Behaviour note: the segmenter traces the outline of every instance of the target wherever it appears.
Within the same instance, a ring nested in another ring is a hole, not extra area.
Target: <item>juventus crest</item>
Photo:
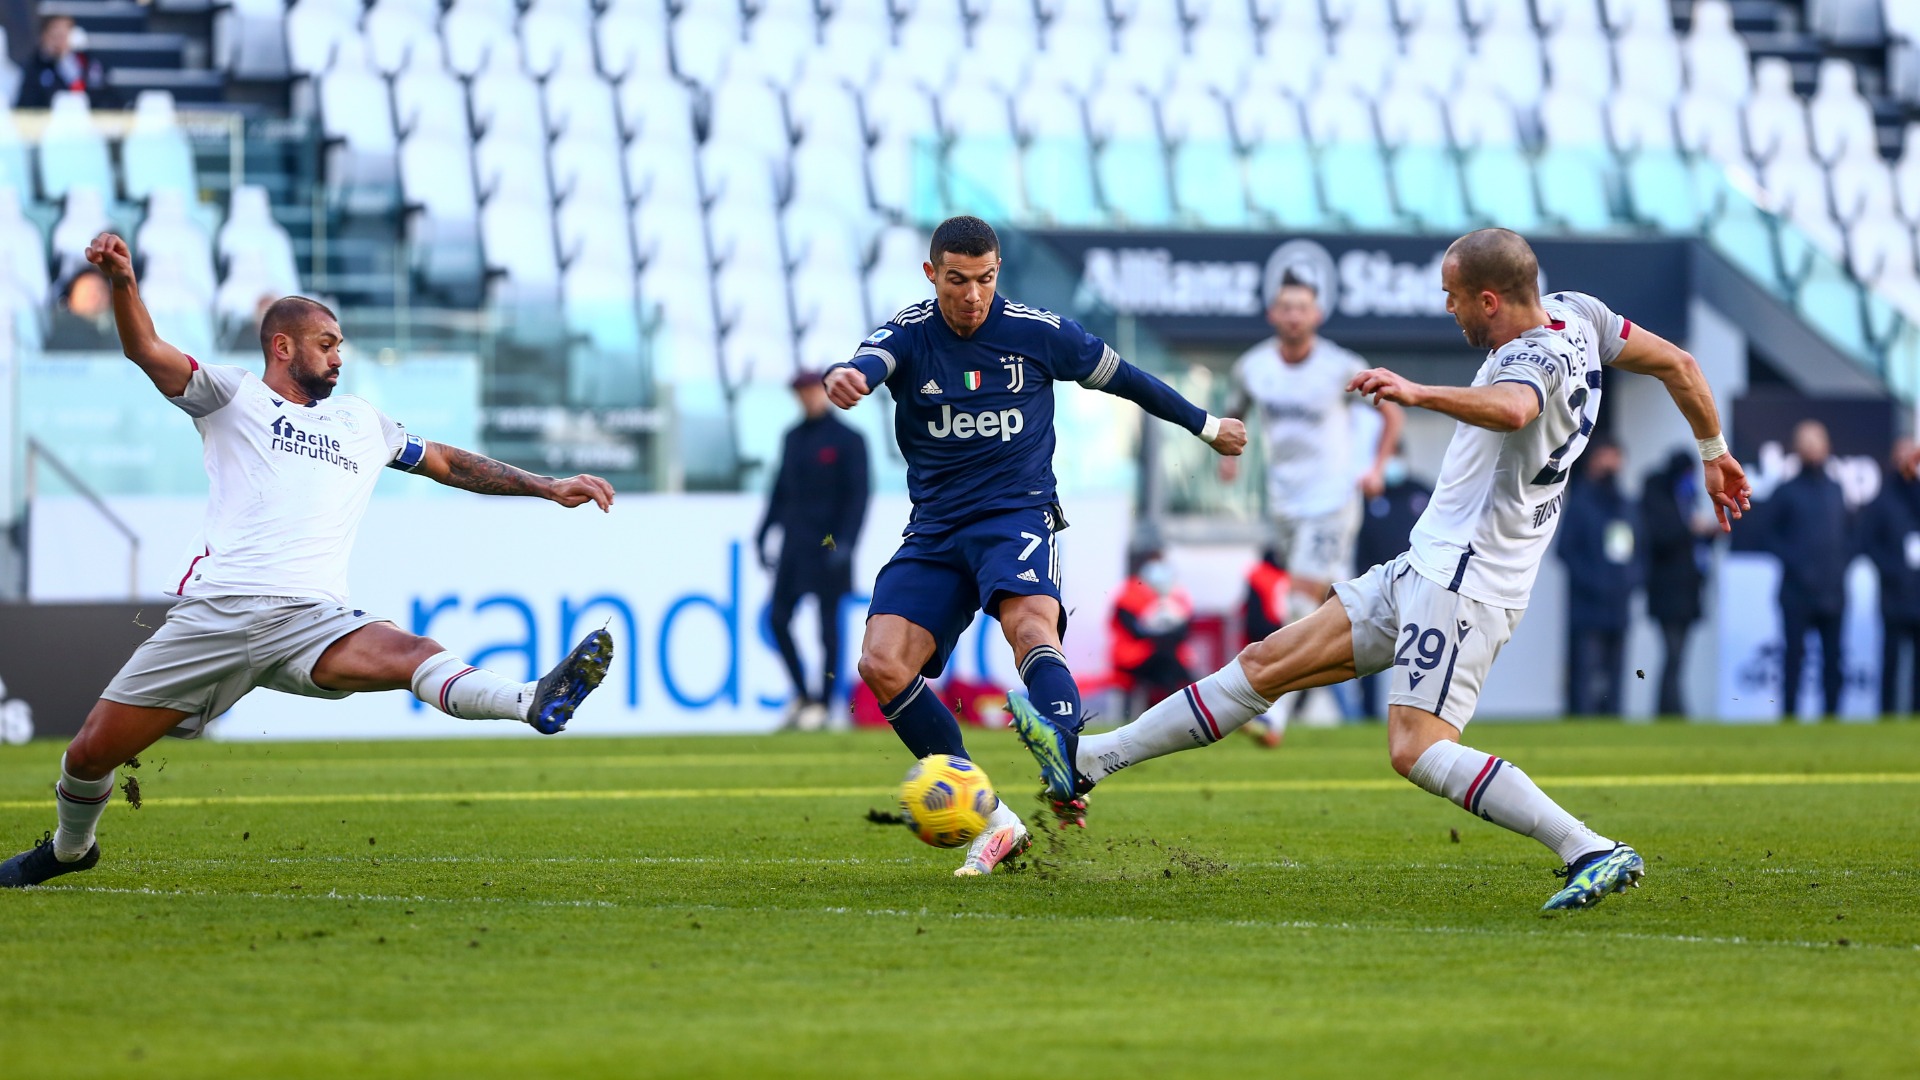
[[[1024,358],[1013,355],[1000,357],[999,362],[1006,371],[1009,379],[1008,390],[1015,393],[1023,391],[1024,387]]]

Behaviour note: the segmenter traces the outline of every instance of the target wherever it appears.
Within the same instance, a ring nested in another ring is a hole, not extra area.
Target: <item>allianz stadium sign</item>
[[[1459,334],[1445,308],[1439,273],[1448,238],[1192,233],[1097,233],[1036,231],[1028,234],[1046,253],[1035,261],[1055,266],[1023,266],[1020,251],[1009,251],[1007,291],[1026,302],[1137,318],[1149,331],[1173,344],[1246,344],[1269,332],[1263,319],[1268,300],[1288,273],[1315,284],[1328,315],[1326,333],[1349,344],[1417,348],[1461,346]],[[1534,243],[1542,264],[1543,285],[1593,292],[1636,320],[1663,333],[1684,333],[1689,255],[1684,241],[1548,241]]]

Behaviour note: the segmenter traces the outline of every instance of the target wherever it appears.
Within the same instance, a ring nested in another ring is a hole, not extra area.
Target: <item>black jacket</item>
[[[1623,494],[1614,480],[1594,481],[1582,475],[1567,486],[1557,554],[1567,565],[1570,622],[1586,629],[1624,630],[1629,623],[1631,595],[1643,578],[1644,543],[1638,507]]]
[[[73,53],[80,73],[79,86],[70,85],[59,73],[56,60],[36,51],[30,63],[24,67],[16,101],[16,108],[49,108],[55,93],[70,89],[78,89],[86,92],[93,108],[110,107],[113,103],[108,96],[109,92],[104,66],[83,52]]]
[[[1647,478],[1642,497],[1641,511],[1647,546],[1647,614],[1657,622],[1689,624],[1702,617],[1701,591],[1706,579],[1700,561],[1705,545],[1693,532],[1690,522],[1692,500],[1681,498],[1683,484],[1698,490],[1698,462],[1683,456]]]
[[[1357,569],[1363,572],[1370,567],[1390,561],[1410,548],[1410,533],[1432,497],[1432,490],[1408,478],[1387,486],[1380,496],[1365,500],[1355,546]]]
[[[1780,605],[1803,612],[1830,615],[1845,611],[1844,580],[1847,565],[1854,553],[1853,522],[1839,485],[1819,469],[1805,469],[1777,489],[1767,501],[1767,547],[1781,562]]]
[[[860,434],[829,413],[817,419],[804,420],[786,433],[775,484],[756,534],[756,548],[764,553],[767,534],[777,524],[783,531],[781,562],[808,565],[846,565],[851,559],[867,511],[869,492],[869,467],[866,443]]]
[[[1877,498],[1861,511],[1858,527],[1860,550],[1874,563],[1879,575],[1880,606],[1883,617],[1906,622],[1920,621],[1920,481],[1909,481],[1890,471]]]

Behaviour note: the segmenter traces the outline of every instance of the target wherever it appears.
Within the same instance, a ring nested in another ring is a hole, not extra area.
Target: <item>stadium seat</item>
[[[46,255],[46,243],[38,227],[23,214],[19,189],[0,182],[0,275],[17,296],[24,296],[35,307],[46,302],[51,281]]]
[[[849,167],[858,168],[866,147],[866,134],[862,125],[858,99],[852,86],[836,71],[813,71],[789,87],[785,95],[786,114],[789,127],[789,138],[796,144],[822,149],[831,148],[850,157]]]
[[[1907,125],[1903,132],[1902,152],[1894,168],[1894,180],[1898,205],[1902,216],[1911,223],[1920,223],[1920,122],[1912,122]]]
[[[102,193],[113,191],[115,179],[105,137],[95,128],[86,94],[63,91],[55,94],[41,139],[38,156],[40,192],[49,200],[58,200],[77,187],[87,187]]]
[[[392,85],[393,106],[398,135],[403,139],[428,129],[438,136],[456,137],[464,143],[470,142],[466,92],[459,79],[447,71],[423,65],[411,67],[394,78]]]
[[[702,196],[692,154],[635,141],[628,144],[623,153],[624,169],[630,194],[635,203],[656,203],[661,206],[691,211],[697,218],[700,212]]]
[[[1471,28],[1458,0],[1394,0],[1393,12],[1406,43],[1410,44],[1417,38],[1429,36],[1453,39],[1464,38]]]
[[[1387,169],[1374,128],[1374,121],[1366,100],[1353,90],[1327,85],[1304,104],[1308,131],[1317,150],[1327,208],[1345,219],[1352,228],[1361,231],[1390,231],[1403,224],[1395,208]]]
[[[1823,254],[1813,259],[1794,297],[1795,306],[1803,318],[1831,341],[1857,358],[1869,355],[1862,291],[1839,261]]]
[[[1920,102],[1920,7],[1900,0],[1883,0],[1882,14],[1889,41],[1887,52],[1887,78],[1890,91],[1901,100],[1910,103]]]
[[[286,293],[273,285],[270,259],[266,252],[256,249],[242,249],[229,264],[213,298],[213,314],[222,337],[237,337],[253,326],[262,303],[277,299]]]
[[[1597,99],[1604,99],[1614,89],[1614,79],[1609,52],[1604,48],[1596,48],[1592,31],[1583,29],[1563,28],[1544,38],[1543,52],[1549,73],[1548,84],[1552,90],[1564,93],[1575,93]]]
[[[1479,38],[1491,32],[1509,33],[1522,32],[1532,35],[1535,23],[1530,0],[1462,0],[1460,10],[1464,22]]]
[[[323,132],[333,144],[328,148],[327,169],[330,202],[355,212],[382,213],[393,208],[398,188],[396,144],[388,84],[370,65],[358,38],[342,41],[336,49],[333,65],[319,79],[318,100]]]
[[[1531,109],[1542,97],[1546,89],[1545,61],[1539,39],[1529,30],[1490,30],[1479,37],[1471,60],[1476,78],[1484,79],[1494,86],[1514,108]]]
[[[1708,225],[1707,234],[1713,246],[1762,286],[1777,294],[1784,294],[1786,290],[1775,239],[1776,222],[1742,191],[1727,186],[1717,195],[1717,213]]]
[[[668,20],[665,5],[659,0],[614,0],[600,15],[594,33],[601,71],[611,79],[622,81],[636,75],[654,78],[672,75],[672,67],[667,28]]]
[[[1807,159],[1811,154],[1805,106],[1793,91],[1791,69],[1784,59],[1769,56],[1756,63],[1754,91],[1744,107],[1743,123],[1749,151],[1757,164],[1764,166],[1780,157]]]
[[[547,203],[509,190],[489,197],[480,210],[480,229],[483,253],[488,269],[500,275],[490,286],[490,300],[518,321],[524,320],[533,335],[554,329],[550,315],[556,310],[559,299],[560,274],[554,246],[551,212]]]
[[[1613,43],[1620,91],[1670,101],[1679,95],[1684,84],[1684,69],[1679,42],[1669,33],[1652,33],[1636,30],[1624,34]]]
[[[479,210],[471,165],[471,148],[464,130],[426,126],[407,137],[400,145],[399,167],[403,201],[408,211],[406,222],[408,252],[413,270],[430,286],[470,290],[477,286],[481,275],[478,222]]]
[[[638,267],[631,234],[629,229],[610,227],[611,223],[625,221],[626,206],[606,188],[580,190],[560,203],[554,214],[555,240],[561,263],[568,268],[589,265],[610,277],[631,282]]]
[[[1439,98],[1433,95],[1410,70],[1375,104],[1380,136],[1388,155],[1396,205],[1425,231],[1456,234],[1469,228],[1469,216],[1461,183],[1449,142],[1447,120]]]
[[[622,133],[630,140],[647,145],[661,152],[672,152],[690,155],[695,145],[694,110],[692,97],[686,87],[670,76],[650,76],[635,72],[623,79],[616,90]]]
[[[850,224],[869,216],[871,211],[862,153],[834,145],[809,143],[796,149],[790,161],[791,185],[788,209],[827,215],[837,221]]]
[[[721,144],[754,151],[763,155],[770,161],[783,160],[790,149],[789,135],[778,90],[765,76],[742,67],[733,71],[712,90],[707,138],[708,145]]]
[[[549,170],[556,196],[563,200],[588,192],[618,205],[618,217],[624,217],[626,208],[631,201],[623,172],[618,140],[604,134],[588,132],[568,132],[547,147]]]
[[[439,61],[440,40],[435,21],[437,5],[423,5],[414,0],[375,0],[363,18],[361,35],[374,69],[389,77],[405,70],[414,62]]]
[[[729,57],[742,41],[743,28],[737,5],[724,3],[688,4],[671,23],[669,38],[675,74],[706,87],[714,86],[726,72]]]
[[[1826,178],[1822,170],[1812,162],[1789,158],[1777,158],[1762,171],[1762,184],[1771,210],[1789,221],[1811,243],[1832,260],[1838,261],[1844,256],[1844,238],[1831,213]],[[1786,264],[1790,273],[1795,264],[1790,259]]]
[[[1607,27],[1616,38],[1629,35],[1656,34],[1670,39],[1673,35],[1671,9],[1667,0],[1603,0],[1602,10]]]
[[[1482,222],[1525,232],[1533,231],[1540,221],[1531,165],[1522,150],[1523,140],[1516,113],[1497,89],[1493,72],[1480,68],[1471,70],[1461,90],[1448,101],[1449,126],[1461,156],[1461,176],[1469,213]]]
[[[873,77],[880,59],[891,49],[891,24],[884,0],[870,5],[847,3],[843,1],[827,16],[821,32],[820,54],[833,57],[836,64],[856,86],[866,86]]]
[[[216,64],[235,80],[282,81],[291,74],[287,32],[287,5],[281,0],[232,0],[215,11],[212,29],[212,51]]]
[[[331,66],[335,52],[342,42],[359,40],[360,4],[355,0],[297,0],[286,12],[285,29],[288,62],[292,72],[297,76],[312,77],[323,73]]]
[[[483,135],[513,135],[531,143],[543,142],[546,130],[539,85],[518,66],[512,52],[497,50],[491,53],[484,67],[470,81],[468,89],[470,111],[476,132]]]
[[[8,102],[0,102],[0,187],[11,187],[23,199],[30,199],[35,181],[27,144],[22,140]]]
[[[185,192],[197,190],[192,147],[176,121],[172,96],[164,90],[145,90],[136,97],[132,127],[121,145],[121,164],[125,195],[131,200],[143,200],[158,190],[171,189]]]
[[[266,191],[260,185],[244,184],[234,190],[229,201],[227,218],[216,235],[216,252],[220,258],[230,263],[252,252],[258,252],[269,269],[269,282],[279,296],[299,291],[299,276],[291,239],[284,227],[272,217]]]
[[[569,335],[585,338],[587,345],[603,354],[569,368],[575,400],[593,400],[604,405],[632,399],[643,375],[638,367],[644,342],[638,311],[634,276],[625,272],[612,272],[613,267],[582,263],[569,266],[562,279],[562,306]]]
[[[214,263],[212,238],[189,211],[189,195],[185,190],[168,188],[156,191],[149,202],[147,215],[134,236],[134,253],[143,259],[151,259],[155,253],[164,251],[181,277],[181,284],[199,298],[203,306],[211,305],[217,286]]]
[[[1381,94],[1391,72],[1400,59],[1397,49],[1377,38],[1375,30],[1360,26],[1354,26],[1331,37],[1329,41],[1330,49],[1320,73],[1319,90],[1324,91],[1330,88],[1347,88],[1369,99]]]
[[[1886,29],[1882,19],[1882,0],[1807,0],[1806,27],[1826,42],[1845,47],[1864,48],[1879,47],[1887,41]]]
[[[865,295],[870,326],[877,326],[900,310],[931,295],[931,287],[920,273],[921,266],[928,256],[930,236],[912,227],[897,225],[884,229],[876,242],[874,257],[866,272]]]
[[[1850,229],[1862,220],[1886,221],[1897,220],[1898,213],[1893,170],[1874,148],[1855,145],[1830,167],[1828,173],[1830,193],[1836,221]]]
[[[1163,24],[1155,20],[1136,18],[1123,25],[1118,33],[1115,52],[1102,64],[1101,87],[1131,86],[1153,98],[1165,93],[1185,58],[1181,43],[1184,35],[1176,28],[1170,34]]]
[[[1230,96],[1238,93],[1246,82],[1251,70],[1263,62],[1258,52],[1259,38],[1247,15],[1245,5],[1217,1],[1209,7],[1207,15],[1191,29],[1188,40],[1189,54],[1182,73],[1183,77],[1200,82],[1222,94]]]
[[[761,0],[752,7],[753,14],[746,26],[746,43],[738,58],[739,62],[764,74],[783,87],[800,77],[810,56],[816,54],[819,23],[811,0]],[[829,63],[821,66],[837,71],[837,64]]]
[[[1719,97],[1735,103],[1748,97],[1752,83],[1749,55],[1744,39],[1733,30],[1731,9],[1726,0],[1698,0],[1693,7],[1693,23],[1683,46],[1689,88],[1693,93]]]
[[[1744,141],[1741,109],[1733,100],[1689,89],[1675,108],[1675,124],[1682,149],[1690,154],[1705,156],[1722,167],[1748,168],[1749,160]]]
[[[788,305],[787,280],[783,271],[766,273],[757,264],[725,264],[716,272],[713,285],[715,301],[720,315],[720,355],[729,378],[737,381],[786,379],[794,371],[796,342]]]
[[[776,206],[760,194],[743,188],[734,188],[717,198],[710,208],[707,221],[707,232],[715,265],[735,273],[759,277],[784,277],[786,265],[782,236]]]
[[[1471,44],[1465,36],[1451,33],[1426,33],[1408,39],[1402,61],[1394,70],[1392,79],[1410,85],[1417,85],[1434,94],[1445,95],[1452,93],[1458,84],[1462,70],[1471,59]],[[1509,58],[1502,63],[1518,62]]]
[[[1570,30],[1590,33],[1596,41],[1605,32],[1602,20],[1600,4],[1593,0],[1535,0],[1534,7],[1537,24],[1544,34]]]
[[[1247,194],[1249,205],[1281,227],[1303,230],[1321,228],[1327,223],[1320,195],[1320,181],[1297,103],[1293,99],[1275,91],[1251,90],[1247,95],[1231,103],[1235,129],[1246,148]]]
[[[1845,59],[1829,58],[1821,62],[1815,92],[1807,107],[1815,154],[1823,162],[1830,164],[1855,149],[1877,153],[1877,133],[1871,109],[1857,89],[1854,65]]]
[[[1392,0],[1322,0],[1323,15],[1327,22],[1338,31],[1359,30],[1385,38],[1397,36],[1396,20]]]
[[[548,134],[556,138],[571,135],[601,138],[613,143],[619,142],[620,126],[612,89],[590,65],[556,70],[542,86]]]
[[[545,158],[544,139],[540,136],[505,129],[486,132],[474,143],[472,160],[475,188],[482,202],[489,202],[497,196],[510,193],[516,201],[550,208],[553,198]]]
[[[968,46],[958,63],[969,82],[978,82],[1010,94],[1019,90],[1025,83],[1039,53],[1038,28],[1027,0],[977,0],[972,6],[976,13],[968,35]]]
[[[111,227],[104,190],[91,185],[75,185],[66,192],[62,214],[51,233],[51,247],[54,254],[54,271],[56,279],[63,279],[85,266],[84,251],[94,238]]]
[[[448,68],[462,77],[472,77],[486,66],[492,53],[510,48],[518,56],[515,0],[455,0],[441,17],[440,28]]]
[[[141,296],[147,308],[157,335],[189,355],[212,356],[217,341],[212,314],[211,292],[203,294],[190,281],[193,272],[182,256],[163,248],[146,255],[142,277]]]
[[[593,40],[594,23],[592,10],[584,0],[535,0],[521,16],[518,28],[526,71],[538,78],[545,79],[559,71],[593,71],[596,67],[596,55]]]
[[[948,206],[958,212],[974,213],[990,218],[1021,214],[1025,209],[1019,178],[1019,150],[1012,125],[1011,106],[1005,97],[983,87],[972,95],[968,109],[949,111],[944,118],[949,127],[945,159],[944,196]]]
[[[1225,103],[1211,86],[1200,85],[1177,89],[1161,102],[1160,115],[1170,150],[1174,205],[1179,214],[1191,223],[1218,228],[1244,227],[1249,217],[1240,156]]]
[[[1094,145],[1095,178],[1104,204],[1125,224],[1137,227],[1160,227],[1171,223],[1173,208],[1167,160],[1152,100],[1139,88],[1122,84],[1106,86],[1087,101],[1088,129]]]
[[[1858,279],[1879,287],[1883,281],[1894,279],[1914,280],[1920,273],[1920,261],[1916,261],[1915,239],[1911,228],[1897,217],[1886,213],[1872,213],[1861,217],[1850,227],[1848,239],[1848,266]]]

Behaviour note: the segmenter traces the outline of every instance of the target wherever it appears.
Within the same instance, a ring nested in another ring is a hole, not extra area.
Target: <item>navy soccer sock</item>
[[[970,759],[964,746],[958,721],[922,676],[916,676],[912,683],[894,699],[882,705],[882,712],[899,737],[916,759],[924,758],[935,753]]]
[[[1020,666],[1020,674],[1029,691],[1029,696],[1036,709],[1052,723],[1078,733],[1085,723],[1078,687],[1059,648],[1043,644],[1030,650]]]

